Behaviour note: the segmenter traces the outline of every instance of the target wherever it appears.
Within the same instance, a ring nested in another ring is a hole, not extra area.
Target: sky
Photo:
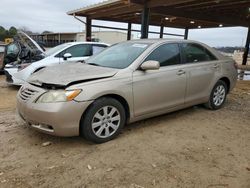
[[[101,0],[1,0],[0,19],[0,25],[7,29],[12,26],[14,26],[18,28],[25,27],[34,32],[41,32],[46,30],[56,32],[78,32],[82,31],[86,28],[83,24],[72,17],[67,15],[66,12],[87,6],[93,4],[103,1]],[[247,32],[247,28],[239,27],[235,27],[231,28],[203,29],[190,30],[189,35],[189,39],[196,40],[207,44],[214,47],[229,46],[244,46],[246,40]],[[126,27],[127,24],[98,21],[93,21],[93,24],[102,24],[108,26]],[[180,29],[169,28],[165,28],[165,32],[171,33],[184,34],[184,30]],[[150,30],[155,31],[159,31],[159,27],[152,27],[151,25]],[[133,29],[140,29],[140,25],[133,24]],[[149,38],[155,38],[159,36],[150,34]],[[139,33],[133,33],[133,37],[139,37]]]

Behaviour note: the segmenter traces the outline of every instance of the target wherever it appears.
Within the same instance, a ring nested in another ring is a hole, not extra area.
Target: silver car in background
[[[48,134],[62,136],[74,136],[81,135],[88,140],[98,143],[109,141],[118,135],[125,124],[185,108],[193,105],[204,104],[212,110],[216,110],[222,107],[225,102],[227,94],[232,90],[235,85],[237,78],[237,71],[234,61],[225,57],[213,49],[199,42],[183,40],[148,40],[138,40],[123,42],[112,46],[85,61],[87,63],[68,64],[46,68],[32,75],[27,84],[21,87],[17,96],[17,106],[19,115],[33,128]]]

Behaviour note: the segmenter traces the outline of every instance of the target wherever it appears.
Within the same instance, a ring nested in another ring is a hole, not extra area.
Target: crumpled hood
[[[108,68],[91,65],[80,63],[71,63],[67,64],[48,67],[41,70],[31,75],[28,80],[29,83],[32,84],[40,86],[44,86],[59,87],[64,88],[70,85],[87,81],[98,79],[111,77],[115,75],[118,71],[117,69]]]

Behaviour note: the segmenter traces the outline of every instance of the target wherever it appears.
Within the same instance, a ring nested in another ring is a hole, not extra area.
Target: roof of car
[[[82,44],[98,44],[105,45],[109,46],[109,44],[100,42],[68,42],[70,43],[66,43],[71,45]]]
[[[192,40],[178,39],[138,39],[134,40],[131,40],[126,42],[137,43],[145,43],[158,45],[164,43],[170,42],[175,43],[193,43],[201,45],[207,49],[209,49],[211,53],[212,52],[215,56],[216,55],[217,58],[221,59],[222,58],[226,58],[223,55],[213,48],[201,42]]]
[[[170,42],[190,42],[199,43],[201,42],[191,40],[177,39],[134,39],[136,40],[131,40],[127,42],[133,42],[148,43],[155,43]]]

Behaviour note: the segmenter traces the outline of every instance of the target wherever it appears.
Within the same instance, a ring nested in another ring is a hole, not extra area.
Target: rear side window
[[[91,45],[85,44],[79,44],[81,45],[76,45],[68,48],[61,53],[60,52],[60,57],[62,57],[65,53],[69,53],[73,56],[71,57],[80,57],[89,56],[93,55],[91,53]]]
[[[152,52],[145,60],[145,61],[154,60],[159,62],[161,67],[166,66],[174,65],[179,64],[180,64],[180,53],[178,44],[163,44]]]
[[[217,60],[215,56],[205,48],[203,46],[196,44],[188,43],[184,43],[186,44],[182,44],[182,49],[184,57],[186,63],[192,63],[199,62],[210,61]]]

